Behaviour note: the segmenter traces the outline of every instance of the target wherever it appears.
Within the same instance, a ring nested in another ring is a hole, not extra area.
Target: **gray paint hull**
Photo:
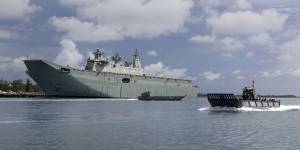
[[[62,66],[47,61],[41,60],[25,60],[24,62],[28,70],[27,72],[32,79],[36,81],[39,86],[40,86],[47,96],[64,97],[84,97],[119,98],[136,98],[141,95],[142,92],[150,91],[152,96],[179,96],[196,97],[198,91],[196,87],[191,84],[193,83],[189,80],[174,79],[157,77],[147,76],[141,76],[121,74],[109,73],[103,73],[87,71],[80,70]],[[125,78],[131,79],[129,83],[123,83],[121,80]],[[71,71],[61,71],[61,68],[66,68]]]

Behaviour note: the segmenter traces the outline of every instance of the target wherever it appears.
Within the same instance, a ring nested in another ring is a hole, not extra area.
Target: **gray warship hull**
[[[27,73],[40,87],[44,92],[46,96],[53,97],[77,97],[100,98],[136,98],[141,95],[141,93],[149,91],[154,96],[179,96],[196,97],[197,93],[197,87],[193,86],[192,81],[188,80],[177,79],[140,75],[121,74],[105,72],[87,71],[59,65],[43,60],[25,60],[24,62],[28,70]]]

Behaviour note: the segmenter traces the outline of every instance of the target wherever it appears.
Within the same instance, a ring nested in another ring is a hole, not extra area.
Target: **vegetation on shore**
[[[41,92],[40,88],[35,84],[34,84],[28,79],[24,80],[20,79],[11,81],[0,80],[0,93],[29,93],[33,92],[38,93],[36,92]]]

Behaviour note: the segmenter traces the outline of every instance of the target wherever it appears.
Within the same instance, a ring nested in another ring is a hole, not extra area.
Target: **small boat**
[[[142,92],[141,96],[138,96],[138,100],[147,101],[179,101],[183,99],[185,96],[186,98],[186,95],[182,96],[151,96],[151,92],[148,91],[143,93]]]
[[[254,82],[253,80],[253,84],[252,87],[247,87],[243,88],[243,93],[241,98],[236,98],[238,97],[233,94],[229,93],[211,93],[207,94],[208,100],[211,106],[214,107],[234,107],[238,108],[245,107],[267,108],[276,107],[280,107],[280,100],[276,100],[272,98],[269,98],[257,97],[255,93]]]

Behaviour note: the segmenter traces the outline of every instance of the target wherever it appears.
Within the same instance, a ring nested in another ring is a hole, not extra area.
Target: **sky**
[[[100,48],[108,56],[118,53],[122,56],[123,60],[130,60],[134,51],[138,48],[144,70],[148,74],[179,78],[192,79],[202,93],[211,92],[229,92],[240,93],[242,88],[255,80],[258,94],[293,94],[300,95],[300,2],[295,0],[163,0],[34,0],[0,0],[0,79],[11,80],[28,77],[25,72],[26,68],[21,60],[28,59],[45,59],[60,64],[81,68],[85,65],[86,60],[96,48]]]

